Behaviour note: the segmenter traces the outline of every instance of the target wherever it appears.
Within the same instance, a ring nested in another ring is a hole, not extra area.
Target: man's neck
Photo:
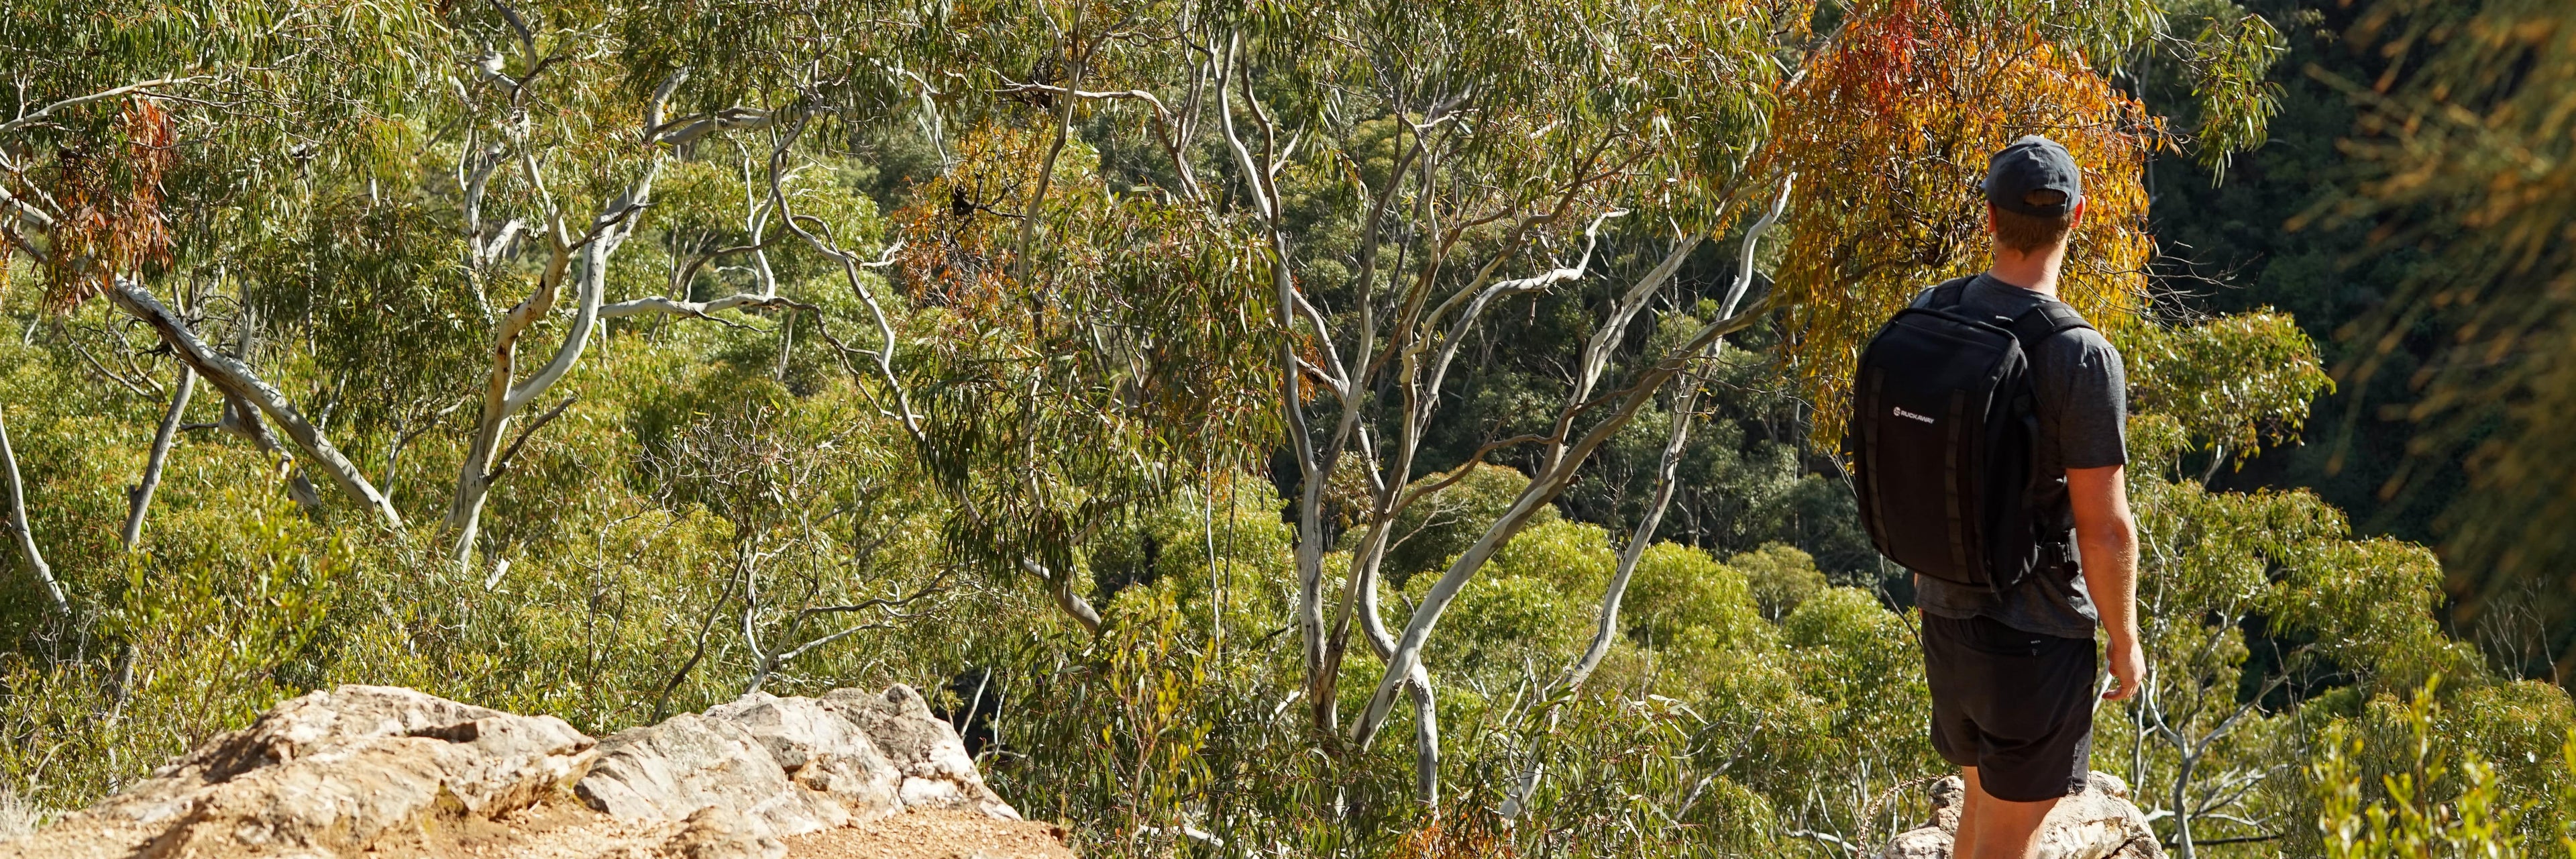
[[[2057,292],[2057,279],[2066,251],[2062,246],[2046,252],[2023,254],[1999,247],[1995,252],[1987,274],[1998,281],[2054,297]]]

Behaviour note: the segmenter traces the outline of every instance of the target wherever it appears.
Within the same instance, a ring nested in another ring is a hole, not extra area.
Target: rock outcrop
[[[826,693],[821,701],[857,726],[876,743],[902,777],[898,791],[903,806],[966,807],[997,818],[1019,819],[1020,815],[986,787],[958,735],[947,722],[935,717],[919,693],[900,684],[875,697],[847,688]]]
[[[819,699],[752,694],[728,704],[594,740],[551,716],[519,716],[391,687],[345,686],[283,702],[244,729],[220,735],[125,792],[24,837],[0,843],[0,859],[27,857],[342,857],[360,855],[506,855],[656,859],[778,859],[789,854],[788,839],[915,810],[1015,822],[1020,815],[985,785],[954,730],[931,715],[918,693],[900,684],[879,695],[839,689]]]
[[[2043,821],[2040,846],[2034,859],[2164,859],[2165,853],[2145,817],[2129,800],[2129,786],[2115,776],[2097,771],[2091,773],[2085,790],[2060,800]],[[1933,783],[1929,792],[1934,809],[1932,820],[1914,829],[1897,834],[1880,853],[1881,859],[1949,859],[1964,799],[1964,784],[1958,776],[1949,776]]]

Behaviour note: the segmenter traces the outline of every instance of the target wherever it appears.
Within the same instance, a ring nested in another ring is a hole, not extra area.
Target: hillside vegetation
[[[2422,544],[2356,534],[2343,511],[2303,488],[2230,491],[2214,474],[2301,436],[2331,369],[2297,317],[2253,303],[2221,314],[2152,289],[2151,164],[2223,165],[2262,144],[2279,101],[2275,22],[2224,2],[1977,0],[1254,4],[726,0],[389,5],[328,0],[23,0],[0,10],[0,317],[0,454],[11,534],[0,598],[0,809],[82,807],[285,698],[346,683],[393,685],[606,733],[740,697],[912,683],[961,729],[996,791],[1094,856],[1849,855],[1925,818],[1919,782],[1946,769],[1930,747],[1910,588],[1869,549],[1833,451],[1856,348],[1922,285],[1983,267],[1983,154],[2026,132],[2063,140],[2087,170],[2089,207],[2063,290],[2128,355],[2148,688],[2098,712],[2093,767],[2125,778],[2177,856],[2562,855],[2576,848],[2576,710],[2565,693],[2445,632],[2446,569]]]

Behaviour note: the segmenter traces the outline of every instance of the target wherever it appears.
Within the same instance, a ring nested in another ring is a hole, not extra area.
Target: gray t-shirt
[[[2126,384],[2121,355],[2102,335],[2091,329],[2072,329],[2045,340],[2032,356],[2032,377],[2039,428],[2037,462],[2040,489],[2032,501],[2042,504],[2064,504],[2066,469],[2125,465]],[[2041,570],[2001,593],[1918,575],[1915,579],[1917,606],[1929,613],[1961,620],[1983,616],[2027,632],[2071,638],[2091,638],[2099,618],[2080,575],[2066,576]],[[1967,285],[1956,310],[1964,315],[1996,317],[2003,326],[2045,299],[2041,294],[1980,274]],[[1915,299],[1917,307],[1930,302],[1929,289]]]

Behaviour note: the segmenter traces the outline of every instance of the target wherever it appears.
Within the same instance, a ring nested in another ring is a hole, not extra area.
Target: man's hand
[[[2115,682],[2112,688],[2101,695],[2104,700],[2125,700],[2134,696],[2141,687],[2146,666],[2145,658],[2142,649],[2134,638],[2114,641],[2107,651],[2108,670]]]
[[[2136,694],[2145,674],[2145,658],[2139,643],[2135,595],[2137,552],[2134,525],[2126,500],[2123,467],[2068,468],[2069,495],[2087,590],[2109,636],[2108,669],[2118,684],[2103,696],[2106,700],[2124,700]]]

